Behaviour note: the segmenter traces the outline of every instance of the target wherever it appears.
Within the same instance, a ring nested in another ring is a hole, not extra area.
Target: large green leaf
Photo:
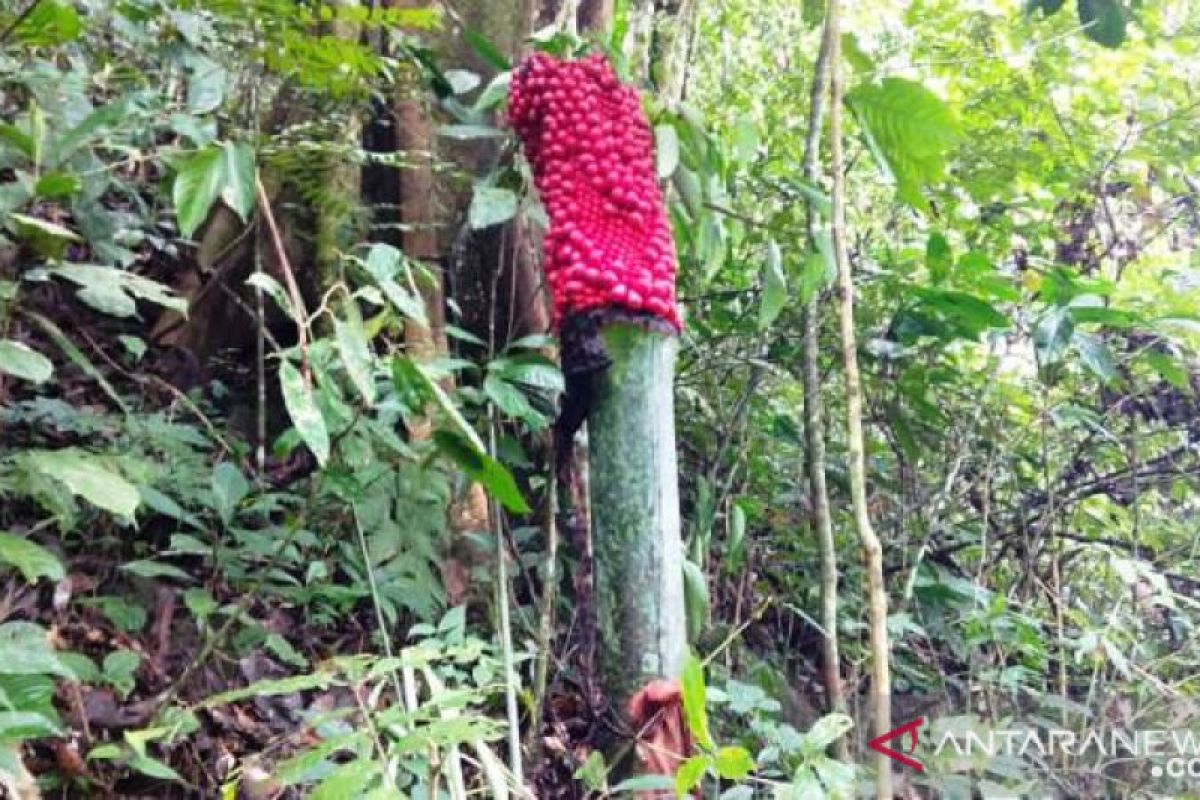
[[[708,724],[703,664],[693,653],[689,652],[685,661],[681,676],[681,686],[683,707],[688,728],[696,742],[704,748],[709,749],[714,747]]]
[[[67,43],[79,37],[84,29],[83,22],[73,4],[59,0],[41,0],[33,4],[32,10],[15,29],[16,36],[23,44],[33,46],[52,46]],[[27,4],[23,3],[20,7],[24,8]]]
[[[211,145],[194,153],[179,164],[173,188],[173,197],[180,233],[189,238],[206,219],[213,204],[220,195],[223,188],[225,169],[223,162],[224,148],[216,145]]]
[[[288,361],[283,361],[280,366],[280,380],[284,403],[295,428],[321,465],[327,464],[330,454],[330,438],[324,418],[317,404],[312,386],[307,383],[298,369]]]
[[[374,406],[376,395],[376,389],[374,377],[374,359],[358,309],[351,301],[345,308],[345,319],[334,319],[334,338],[342,364],[354,385],[368,406]]]
[[[140,503],[140,496],[135,486],[130,483],[105,460],[80,448],[66,448],[58,450],[38,450],[26,452],[26,456],[35,469],[48,477],[64,484],[72,493],[81,497],[96,506],[118,516],[131,519]]]
[[[53,581],[58,581],[65,577],[65,571],[60,561],[51,551],[31,540],[0,531],[0,564],[7,564],[17,569],[29,583],[33,583],[43,576]]]
[[[244,221],[248,220],[256,201],[256,172],[254,152],[250,145],[243,143],[228,142],[222,147],[221,162],[221,200]]]
[[[21,342],[7,339],[0,339],[0,372],[34,383],[43,383],[51,377],[53,372],[53,364],[48,358]]]
[[[479,483],[499,502],[512,513],[527,514],[530,510],[510,472],[501,464],[481,450],[476,448],[464,437],[451,431],[441,430],[434,433],[434,441],[440,452],[452,460],[472,479]]]
[[[1084,26],[1084,33],[1095,42],[1109,48],[1116,48],[1124,42],[1126,37],[1126,13],[1119,0],[1077,0],[1077,9],[1080,22]]]
[[[39,625],[22,621],[0,623],[0,654],[4,654],[0,661],[0,674],[11,675],[56,675],[69,679],[74,679],[74,674],[57,656],[51,645],[48,632]]]
[[[787,298],[787,285],[780,248],[773,239],[768,242],[766,258],[763,267],[763,285],[758,324],[761,331],[769,328],[774,322],[785,305]]]
[[[186,316],[188,309],[188,302],[163,284],[127,271],[110,267],[86,264],[63,264],[49,269],[50,273],[70,280],[81,287],[77,292],[79,299],[100,311],[118,317],[129,317],[136,313],[136,300],[140,299],[168,308]]]
[[[688,640],[695,643],[698,639],[708,621],[710,610],[710,594],[705,573],[691,558],[685,558],[682,565],[684,584],[684,593]]]
[[[921,191],[925,186],[939,181],[944,177],[946,152],[960,139],[960,128],[956,117],[948,105],[921,84],[903,78],[889,77],[880,82],[860,85],[848,94],[847,101],[858,119],[881,166],[895,178],[898,197],[919,210],[927,211],[929,206]]]

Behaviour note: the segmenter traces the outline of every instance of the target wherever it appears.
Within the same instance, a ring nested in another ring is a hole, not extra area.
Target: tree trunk
[[[868,581],[867,593],[872,669],[871,689],[875,735],[879,736],[891,731],[889,648],[887,630],[887,595],[883,580],[882,547],[870,521],[866,490],[865,439],[862,423],[862,387],[857,358],[857,348],[854,321],[854,289],[846,242],[846,197],[842,135],[842,109],[844,82],[840,51],[840,15],[839,0],[829,0],[827,16],[830,38],[831,87],[829,112],[832,183],[832,234],[834,255],[837,263],[840,294],[840,325],[845,376],[848,455],[854,522],[861,542]],[[879,800],[891,800],[891,760],[881,752],[876,758],[876,795]]]
[[[602,378],[588,419],[590,454],[590,488],[597,574],[602,673],[610,700],[622,704],[653,677],[678,677],[687,651],[681,564],[682,560],[673,403],[673,378],[676,338],[624,323],[613,323],[601,332],[612,364]]]
[[[806,448],[806,466],[810,496],[821,555],[821,624],[824,630],[822,645],[822,670],[827,712],[846,713],[846,703],[841,679],[838,634],[838,566],[826,477],[824,414],[818,358],[820,321],[820,293],[815,291],[802,308],[804,429]],[[810,185],[818,186],[820,181],[820,149],[825,93],[829,84],[829,62],[832,30],[827,16],[819,54],[814,67],[804,161],[804,174]],[[817,252],[820,220],[812,202],[808,201],[806,211],[810,252]],[[835,745],[837,757],[844,760],[849,757],[844,736]]]

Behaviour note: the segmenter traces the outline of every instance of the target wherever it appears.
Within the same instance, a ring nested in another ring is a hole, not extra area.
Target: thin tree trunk
[[[824,414],[818,358],[820,321],[820,293],[815,291],[802,307],[803,349],[803,382],[806,458],[810,497],[821,554],[821,622],[824,632],[822,647],[822,670],[827,712],[846,713],[846,703],[841,679],[838,634],[838,566],[826,477]],[[827,16],[819,53],[814,69],[810,98],[810,113],[804,157],[804,175],[810,184],[818,185],[820,178],[820,149],[825,95],[829,82],[829,63],[832,30]],[[806,211],[810,252],[816,252],[820,223],[817,211],[809,200]],[[848,758],[846,739],[841,737],[835,746],[837,756],[844,760]]]
[[[847,252],[845,168],[842,141],[842,104],[844,92],[844,76],[840,53],[840,0],[829,0],[826,21],[830,43],[831,90],[830,95],[830,148],[832,179],[832,237],[840,291],[840,325],[845,376],[848,453],[853,515],[863,552],[868,582],[867,592],[872,670],[871,689],[875,736],[883,735],[891,729],[889,650],[887,631],[887,595],[883,580],[882,547],[870,521],[866,489],[865,443],[862,421],[862,387],[857,358],[857,348],[854,321],[854,289],[852,271]],[[876,757],[876,797],[880,800],[892,799],[890,760],[882,753]]]

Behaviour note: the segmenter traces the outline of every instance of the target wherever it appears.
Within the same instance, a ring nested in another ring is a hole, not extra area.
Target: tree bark
[[[848,453],[852,506],[855,525],[861,543],[868,582],[867,592],[872,672],[871,689],[875,736],[883,735],[891,730],[889,651],[887,629],[887,595],[883,580],[882,547],[870,521],[866,488],[865,443],[862,421],[862,387],[857,358],[857,348],[854,321],[854,290],[852,270],[847,251],[845,169],[842,142],[842,111],[844,80],[840,52],[840,0],[829,0],[826,14],[830,40],[831,85],[829,110],[832,183],[832,236],[840,293],[840,325],[845,378]],[[876,758],[876,797],[880,800],[891,800],[891,760],[881,752]]]
[[[588,420],[591,504],[596,558],[602,672],[609,699],[623,705],[633,693],[654,678],[679,676],[686,651],[681,544],[673,400],[673,378],[676,338],[624,323],[612,323],[601,333],[612,364],[603,376]]]

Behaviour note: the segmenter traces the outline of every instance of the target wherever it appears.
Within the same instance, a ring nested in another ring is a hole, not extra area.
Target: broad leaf
[[[758,323],[760,330],[765,330],[773,324],[787,300],[787,285],[783,267],[781,251],[777,243],[772,239],[768,243],[762,278],[763,288]]]
[[[334,319],[334,339],[344,368],[368,407],[373,406],[376,399],[376,389],[374,377],[374,359],[358,309],[351,300],[345,307],[346,314],[344,319]]]
[[[1104,47],[1113,48],[1119,47],[1126,39],[1126,16],[1120,0],[1077,0],[1078,17],[1086,36]]]
[[[946,153],[960,138],[959,124],[953,112],[941,99],[920,84],[903,78],[890,77],[877,84],[863,84],[848,94],[847,101],[855,113],[877,156],[896,181],[897,193],[902,200],[920,210],[927,211],[929,206],[921,191],[925,186],[940,181],[944,174]]]
[[[228,526],[233,519],[238,506],[250,491],[250,484],[237,466],[230,462],[224,461],[217,464],[213,470],[211,480],[211,487],[215,501],[215,507],[223,525]]]
[[[697,743],[702,747],[709,749],[713,747],[712,737],[709,731],[706,706],[706,693],[702,663],[693,653],[689,652],[685,661],[681,676],[682,701],[688,729]]]
[[[21,342],[7,339],[0,339],[0,372],[34,383],[43,383],[53,375],[53,364],[48,358]]]
[[[223,161],[224,148],[213,145],[196,152],[180,164],[174,183],[173,196],[180,232],[185,237],[190,237],[207,218],[213,204],[222,192],[225,171]]]
[[[316,402],[314,391],[296,367],[288,361],[283,361],[280,365],[280,381],[284,403],[295,428],[321,465],[327,464],[330,454],[330,438],[324,418]]]
[[[715,769],[720,777],[731,780],[740,780],[750,773],[754,768],[754,759],[745,748],[737,746],[727,746],[719,749],[715,755],[714,760]]]
[[[34,468],[48,477],[62,483],[74,494],[83,498],[97,507],[124,518],[131,519],[140,503],[140,496],[136,488],[104,460],[77,447],[57,450],[40,450],[27,452],[27,457]]]
[[[221,200],[243,220],[247,221],[255,206],[256,198],[256,172],[254,152],[249,144],[228,142],[223,146],[221,163],[222,177]]]
[[[65,578],[65,571],[60,561],[51,551],[31,540],[0,531],[0,564],[6,564],[16,568],[29,583],[34,583],[39,579],[44,577],[55,582]]]
[[[51,274],[68,279],[81,287],[77,292],[79,299],[98,310],[116,317],[129,317],[136,313],[136,300],[142,300],[171,309],[186,316],[189,303],[166,286],[150,279],[117,268],[86,264],[63,264],[49,269]]]
[[[519,514],[528,514],[530,510],[510,472],[501,464],[481,450],[473,447],[471,443],[463,437],[450,431],[441,430],[434,433],[434,441],[440,452],[449,458],[461,468],[467,476],[481,484],[488,492],[509,511]]]

